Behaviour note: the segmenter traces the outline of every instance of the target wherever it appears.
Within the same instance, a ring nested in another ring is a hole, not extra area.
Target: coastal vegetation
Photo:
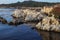
[[[50,6],[58,4],[60,4],[60,3],[54,3],[44,2],[40,2],[32,1],[28,1],[20,2],[18,1],[17,3],[5,4],[0,4],[0,7],[4,7],[9,8],[13,7],[14,8],[26,7],[41,7],[46,6]]]

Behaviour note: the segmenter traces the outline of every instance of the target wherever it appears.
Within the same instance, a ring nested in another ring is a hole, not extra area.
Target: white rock
[[[60,32],[60,25],[57,25],[55,31]]]
[[[28,21],[34,21],[39,20],[44,17],[46,16],[44,15],[40,12],[34,11],[36,10],[24,9],[16,9],[13,14],[13,16],[20,19],[21,18],[26,18],[23,20]]]
[[[26,14],[24,13],[22,9],[17,9],[13,12],[13,16],[18,17],[16,18],[20,18],[25,17]]]
[[[42,29],[43,28],[41,22],[40,22],[36,25],[37,29]]]
[[[45,30],[49,31],[50,29],[50,25],[47,24],[43,26],[43,30]]]
[[[27,15],[25,19],[27,21],[38,20],[39,20],[44,17],[40,12],[30,12],[28,13],[27,14]]]
[[[45,17],[44,19],[43,17],[42,23],[40,22],[35,26],[40,29],[50,31],[48,30],[52,31],[56,31],[60,32],[60,25],[58,20],[53,17]],[[51,22],[51,23],[50,24],[50,22]]]
[[[55,25],[50,25],[51,29],[51,31],[57,30],[56,29],[57,26]]]

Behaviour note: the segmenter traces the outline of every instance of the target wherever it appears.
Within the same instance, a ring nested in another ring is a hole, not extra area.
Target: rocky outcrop
[[[26,15],[25,20],[26,21],[35,21],[39,20],[45,16],[40,13],[42,12],[28,12],[30,13]]]
[[[13,13],[12,17],[13,16],[17,18],[24,18],[26,14],[24,12],[22,9],[18,10],[20,9],[16,9]]]
[[[40,10],[46,14],[50,15],[52,13],[53,7],[51,6],[47,7],[49,6],[45,6]]]
[[[36,27],[39,29],[50,31],[55,31],[60,32],[60,25],[58,20],[53,16],[51,17],[46,17],[42,19],[42,21],[37,24]]]
[[[47,15],[45,15],[41,12],[38,12],[34,10],[26,9],[19,9],[21,10],[18,9],[14,11],[13,16],[17,18],[16,19],[18,18],[18,20],[31,21],[35,21],[39,20],[44,17]]]
[[[41,29],[42,30],[53,31],[60,32],[60,25],[59,21],[60,19],[58,20],[59,19],[55,17],[56,15],[55,16],[53,9],[55,8],[53,7],[45,7],[39,11],[28,9],[16,9],[13,14],[14,18],[12,22],[14,24],[18,24],[26,22],[34,22],[32,21],[37,22],[38,20],[39,23],[38,24],[36,23],[37,24],[36,27],[36,28],[40,30]],[[48,14],[48,15],[47,16],[47,14]],[[10,22],[10,24],[11,24],[11,23]]]

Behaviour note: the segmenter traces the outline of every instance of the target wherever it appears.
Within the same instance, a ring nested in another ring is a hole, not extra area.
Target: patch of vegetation
[[[20,7],[40,7],[47,6],[51,6],[56,4],[60,4],[60,3],[54,3],[42,2],[30,1],[23,1],[25,2],[20,2],[8,4],[0,4],[0,7],[9,7],[7,8],[11,7],[15,7],[13,8]]]

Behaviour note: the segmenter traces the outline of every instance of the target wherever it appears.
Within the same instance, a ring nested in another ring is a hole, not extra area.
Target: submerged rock
[[[15,22],[11,22],[7,24],[12,25],[17,25],[15,26],[22,24],[23,24],[23,22],[19,22],[18,24],[18,22],[14,23]]]
[[[5,18],[0,17],[0,22],[4,23],[3,24],[7,23],[7,20],[3,19]]]
[[[10,22],[7,24],[12,25],[13,25],[13,22]]]
[[[7,24],[12,25],[19,25],[24,23],[24,22],[16,20],[13,20]]]
[[[7,22],[4,18],[1,22],[4,24],[7,23]]]

